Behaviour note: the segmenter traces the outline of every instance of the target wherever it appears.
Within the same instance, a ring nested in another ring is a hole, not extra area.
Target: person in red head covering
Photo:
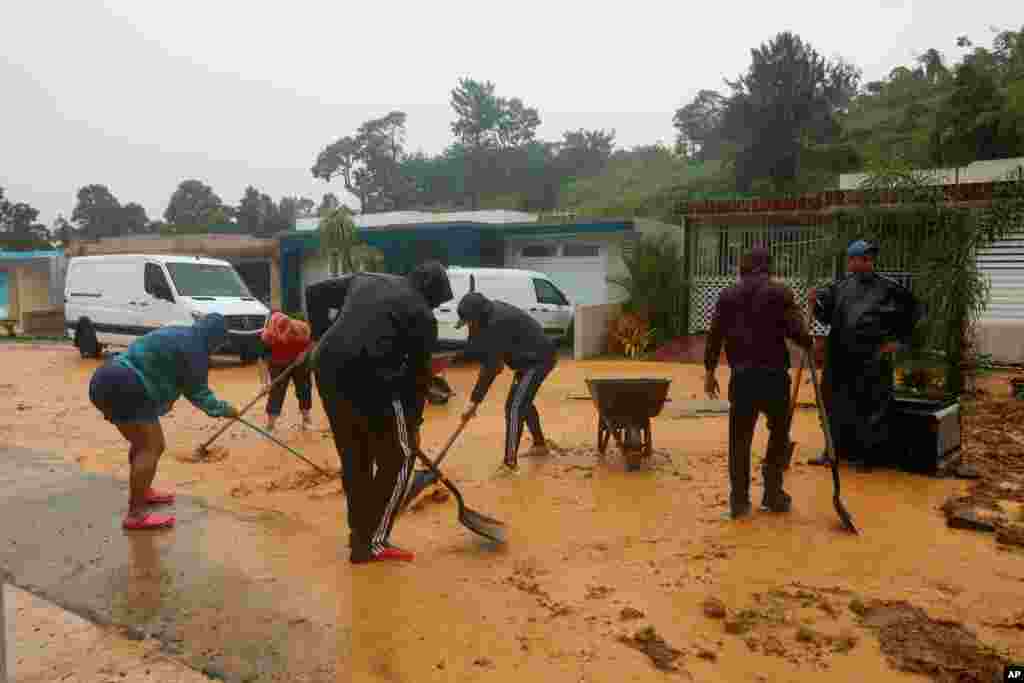
[[[264,386],[270,383],[282,373],[298,358],[305,355],[311,346],[311,335],[309,325],[303,321],[291,318],[283,313],[276,312],[271,315],[261,335],[261,339],[267,349],[267,353],[261,361],[261,376]],[[304,357],[302,362],[293,369],[289,380],[283,381],[272,389],[268,397],[267,408],[267,430],[272,432],[280,415],[289,383],[294,383],[302,417],[302,428],[307,429],[311,427],[312,388],[310,370]]]

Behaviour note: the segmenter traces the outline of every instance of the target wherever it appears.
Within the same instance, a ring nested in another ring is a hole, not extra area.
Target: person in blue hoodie
[[[166,326],[149,333],[132,343],[125,352],[118,354],[94,373],[89,386],[90,401],[119,431],[129,443],[130,481],[129,511],[123,521],[124,529],[153,529],[173,526],[176,517],[149,513],[148,505],[173,503],[174,495],[151,489],[159,460],[165,448],[165,440],[160,418],[168,413],[176,401],[183,395],[194,405],[211,417],[235,418],[239,414],[233,406],[217,398],[208,386],[209,358],[228,340],[226,322],[222,315],[215,313],[203,317],[192,326]]]

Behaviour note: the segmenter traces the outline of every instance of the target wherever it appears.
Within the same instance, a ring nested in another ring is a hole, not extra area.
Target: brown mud
[[[843,471],[843,499],[863,534],[843,534],[832,506],[832,483],[827,469],[799,464],[821,452],[823,441],[814,410],[797,410],[792,436],[798,447],[785,484],[795,503],[789,515],[759,513],[732,523],[720,519],[728,504],[726,419],[717,415],[673,420],[671,411],[653,421],[654,455],[639,472],[628,472],[613,442],[602,457],[596,453],[597,418],[591,402],[565,399],[586,392],[587,377],[670,377],[673,410],[701,393],[703,367],[663,363],[562,361],[541,389],[537,402],[546,434],[558,447],[550,456],[523,458],[520,478],[493,480],[504,438],[503,409],[510,373],[500,375],[476,417],[453,447],[443,467],[471,507],[508,523],[509,542],[499,549],[482,543],[458,525],[452,500],[436,502],[425,492],[419,508],[397,520],[393,541],[417,553],[414,564],[348,565],[345,501],[338,479],[322,475],[252,431],[233,425],[216,443],[228,456],[216,461],[191,462],[188,457],[221,426],[182,400],[163,422],[167,445],[155,486],[202,498],[211,505],[315,532],[318,541],[252,549],[211,529],[202,542],[211,556],[272,552],[275,573],[300,575],[311,593],[293,596],[297,606],[335,601],[339,631],[339,681],[432,681],[535,680],[586,682],[659,681],[666,677],[637,646],[636,633],[653,626],[681,676],[707,682],[848,680],[919,681],[885,642],[917,643],[922,652],[954,635],[966,644],[932,656],[939,671],[985,671],[990,651],[1015,661],[1024,660],[1024,638],[1019,605],[1024,603],[1024,556],[994,542],[989,535],[948,528],[939,507],[949,498],[967,497],[986,510],[1021,501],[1021,416],[1004,379],[992,381],[991,397],[967,407],[964,426],[965,459],[979,469],[978,481],[930,478],[891,470]],[[6,366],[20,370],[7,378],[9,400],[0,401],[0,442],[58,454],[84,471],[128,478],[126,444],[87,401],[88,380],[99,362],[80,359],[72,347],[0,348]],[[423,450],[433,458],[453,431],[476,376],[475,368],[454,368],[445,375],[457,395],[445,406],[428,406],[422,436]],[[332,472],[340,466],[329,433],[294,429],[300,418],[294,396],[289,392],[277,435],[316,464]],[[242,406],[260,390],[256,369],[223,362],[210,373],[216,395]],[[767,436],[762,423],[755,438],[752,497],[760,499],[759,467]],[[879,607],[903,602],[940,624],[961,624],[964,630],[937,630],[910,611]],[[327,423],[316,397],[313,420],[322,431]],[[799,399],[809,403],[813,391],[805,381]]]

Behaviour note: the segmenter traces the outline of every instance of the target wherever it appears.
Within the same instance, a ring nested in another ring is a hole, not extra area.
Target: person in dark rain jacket
[[[355,563],[383,560],[413,560],[413,554],[390,544],[391,531],[410,484],[424,405],[432,373],[432,354],[437,345],[437,322],[432,310],[453,298],[446,271],[440,263],[430,261],[416,268],[408,277],[359,272],[311,285],[306,289],[306,302],[314,340],[321,342],[315,357],[310,359],[343,468],[343,485],[347,496],[351,547],[350,560]],[[330,310],[337,310],[336,324],[332,324]]]
[[[894,386],[892,354],[908,344],[924,312],[914,295],[899,283],[875,272],[875,258],[879,251],[877,245],[858,239],[847,248],[849,276],[818,291],[812,290],[809,296],[815,318],[823,324],[830,325],[822,383],[823,396],[829,417],[837,457],[869,466],[884,456],[883,451],[889,438],[889,419]],[[822,456],[817,463],[828,463],[827,456]]]

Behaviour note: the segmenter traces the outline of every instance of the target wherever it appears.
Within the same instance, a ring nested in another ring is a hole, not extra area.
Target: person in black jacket
[[[545,334],[541,325],[523,310],[501,301],[488,299],[477,291],[465,296],[458,305],[459,321],[455,327],[469,326],[469,341],[462,355],[469,358],[478,358],[481,362],[481,370],[476,384],[471,394],[471,401],[462,418],[465,422],[473,417],[503,365],[507,365],[516,373],[505,405],[506,423],[506,437],[503,464],[507,472],[518,472],[518,451],[524,420],[529,429],[533,440],[532,455],[544,455],[547,451],[547,446],[534,400],[540,386],[556,364],[556,343]]]
[[[829,417],[836,457],[868,467],[885,459],[890,436],[889,421],[894,389],[893,353],[910,345],[916,327],[924,314],[924,309],[911,291],[899,283],[875,272],[875,259],[879,250],[877,245],[864,240],[855,240],[847,248],[848,276],[821,289],[810,291],[809,298],[815,319],[831,328],[825,346],[826,353],[822,384],[822,395]],[[830,464],[826,453],[814,463]]]
[[[453,298],[446,271],[439,262],[425,262],[406,277],[360,272],[311,285],[305,292],[313,338],[320,341],[316,357],[312,358],[318,389],[342,464],[350,530],[351,562],[358,563],[380,560],[413,560],[413,554],[389,543],[393,525],[408,489],[419,438],[419,428],[432,373],[431,356],[437,344],[437,322],[432,310]],[[338,311],[333,325],[329,315],[331,308]]]

